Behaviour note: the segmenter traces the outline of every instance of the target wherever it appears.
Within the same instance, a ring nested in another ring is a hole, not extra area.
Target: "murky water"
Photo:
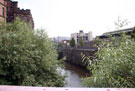
[[[66,74],[66,76],[67,76],[65,80],[66,80],[67,84],[66,83],[65,87],[82,87],[81,83],[81,79],[82,77],[86,77],[90,75],[86,72],[86,71],[81,68],[77,67],[79,66],[72,65],[68,63],[65,63],[65,67],[61,69],[62,73],[62,74]]]

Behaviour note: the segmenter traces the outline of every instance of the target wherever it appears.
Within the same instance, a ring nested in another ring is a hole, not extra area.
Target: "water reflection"
[[[66,63],[65,62],[65,67],[61,69],[63,76],[65,73],[67,77],[66,78],[67,85],[66,83],[65,87],[82,87],[81,82],[81,78],[84,77],[89,76],[89,74],[84,70],[76,66]]]

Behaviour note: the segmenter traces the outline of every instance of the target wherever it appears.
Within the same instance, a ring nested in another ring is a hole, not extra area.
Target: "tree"
[[[70,45],[71,47],[75,47],[75,39],[73,37],[70,42]]]
[[[134,27],[131,33],[131,38],[134,38],[135,40],[135,27]]]
[[[97,58],[92,61],[90,60],[89,59],[89,63],[94,63],[89,65],[89,68],[91,68],[92,76],[90,77],[88,77],[83,80],[83,84],[84,86],[93,87],[120,87],[130,87],[134,88],[135,86],[135,80],[134,82],[135,74],[135,55],[134,57],[135,51],[135,43],[134,39],[131,39],[130,36],[123,36],[120,41],[115,38],[111,40],[113,41],[107,42],[102,42],[98,51],[96,54]],[[116,46],[117,43],[119,43],[119,46]]]
[[[118,20],[114,22],[116,29],[118,29],[118,30],[123,27],[128,25],[129,23],[130,22],[126,19],[122,19],[119,17],[118,16]]]
[[[26,23],[22,22],[21,23],[18,19],[13,23],[3,24],[0,28],[0,73],[0,85],[16,85],[35,86],[58,86],[56,87],[63,86],[64,84],[64,77],[59,74],[56,69],[57,69],[58,63],[57,57],[57,53],[55,49],[53,44],[44,31],[45,30],[39,30],[35,31],[30,28]]]
[[[79,42],[79,43],[81,47],[84,46],[84,42],[82,37]]]

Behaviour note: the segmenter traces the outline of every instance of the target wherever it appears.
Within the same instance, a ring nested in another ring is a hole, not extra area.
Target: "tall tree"
[[[75,47],[75,39],[73,37],[70,42],[70,45],[71,47]]]
[[[16,85],[35,86],[58,86],[56,87],[63,86],[64,84],[64,77],[59,74],[56,69],[57,69],[58,62],[57,59],[57,53],[51,41],[45,32],[42,32],[45,30],[32,31],[32,29],[25,23],[18,20],[17,20],[13,23],[5,24],[0,27],[0,72],[0,85]]]
[[[82,36],[79,42],[79,43],[81,47],[84,46],[84,41]]]
[[[134,27],[131,33],[131,38],[134,38],[135,40],[135,27]]]

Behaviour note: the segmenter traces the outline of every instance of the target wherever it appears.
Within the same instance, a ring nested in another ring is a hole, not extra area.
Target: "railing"
[[[0,86],[0,91],[135,91],[135,88],[60,88],[46,87],[35,87],[21,86]]]

